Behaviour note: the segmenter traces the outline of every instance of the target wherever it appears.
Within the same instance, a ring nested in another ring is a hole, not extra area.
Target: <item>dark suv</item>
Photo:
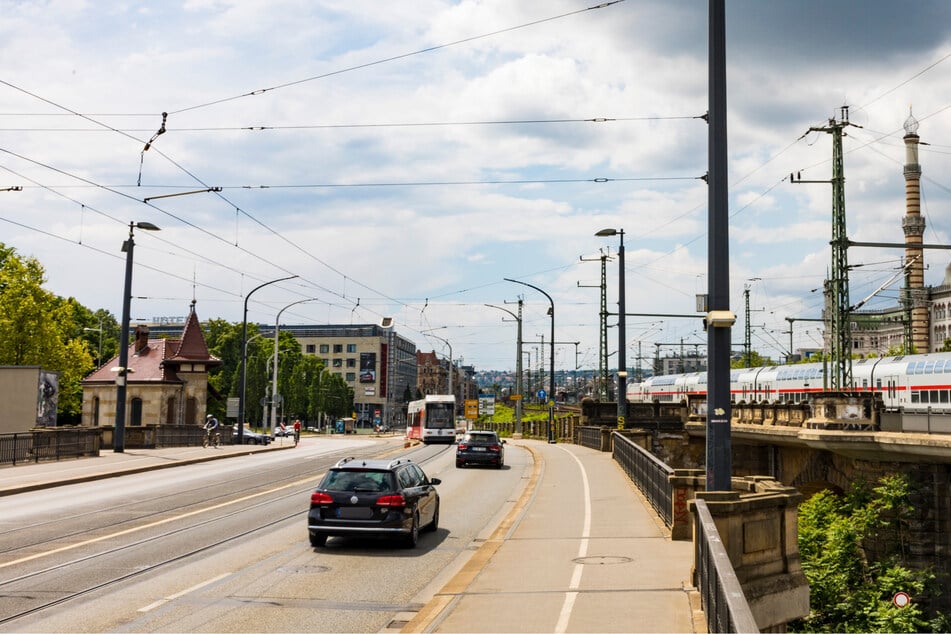
[[[400,538],[408,548],[416,547],[420,529],[435,531],[438,526],[440,500],[434,485],[441,483],[438,478],[429,479],[420,467],[407,458],[388,460],[370,460],[346,458],[330,469],[311,496],[308,524],[309,540],[314,547],[323,547],[328,536],[387,536]]]
[[[457,468],[475,464],[490,465],[498,469],[502,468],[504,464],[504,448],[505,440],[501,440],[495,431],[468,431],[459,441],[456,448],[456,457],[455,464]]]

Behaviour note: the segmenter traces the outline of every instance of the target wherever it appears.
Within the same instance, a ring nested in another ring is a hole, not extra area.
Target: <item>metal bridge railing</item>
[[[100,449],[100,434],[98,429],[65,429],[61,430],[0,434],[0,465],[14,465],[29,462],[53,461],[62,459],[89,456],[98,456]]]
[[[673,487],[670,481],[673,469],[622,434],[615,432],[612,435],[613,457],[641,491],[663,520],[667,528],[673,525]]]
[[[706,619],[708,632],[755,633],[759,631],[744,593],[705,501],[697,498],[694,502],[694,515],[695,523],[694,540],[695,584],[701,594],[701,607]]]

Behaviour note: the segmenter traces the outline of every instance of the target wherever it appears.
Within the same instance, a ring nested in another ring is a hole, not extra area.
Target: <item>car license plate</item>
[[[487,448],[483,447],[472,447],[473,451],[481,452],[485,452]]]
[[[339,507],[337,510],[337,517],[343,519],[368,519],[372,517],[372,511],[370,508],[362,507],[353,508],[347,507]]]

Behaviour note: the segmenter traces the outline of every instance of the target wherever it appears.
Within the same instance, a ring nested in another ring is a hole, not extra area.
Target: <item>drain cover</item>
[[[620,556],[590,556],[586,557],[580,557],[573,560],[576,563],[586,565],[612,565],[630,563],[634,560],[630,557]]]

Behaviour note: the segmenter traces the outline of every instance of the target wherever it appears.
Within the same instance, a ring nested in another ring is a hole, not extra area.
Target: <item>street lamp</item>
[[[85,327],[82,329],[85,331],[95,331],[99,333],[98,355],[97,358],[97,368],[102,367],[102,357],[103,329],[102,327],[104,319],[100,318],[99,323],[99,328],[95,328]]]
[[[279,278],[261,284],[250,291],[245,297],[243,315],[242,345],[243,349],[242,356],[240,378],[240,389],[238,415],[238,437],[243,439],[245,411],[246,385],[247,345],[248,341],[247,334],[247,323],[248,301],[251,295],[261,288],[282,281],[299,277],[296,275]]]
[[[276,409],[275,405],[278,397],[278,364],[279,344],[278,340],[279,336],[279,322],[281,315],[286,309],[298,304],[313,301],[318,301],[318,298],[310,298],[293,302],[285,306],[278,312],[275,320],[272,383],[270,418],[268,433],[270,436],[276,428]],[[283,396],[281,400],[283,403]]]
[[[453,389],[453,358],[452,347],[448,340],[435,335],[429,334],[431,336],[445,343],[449,350],[449,372],[447,382],[448,393],[455,396],[455,393]],[[431,333],[432,330],[443,329],[447,328],[447,325],[432,329],[420,332],[427,333]]]
[[[151,231],[157,231],[161,229],[155,225],[147,222],[129,222],[129,239],[122,244],[122,251],[126,253],[126,263],[123,293],[122,316],[119,347],[119,356],[116,380],[116,411],[113,444],[115,453],[124,453],[124,439],[126,407],[126,386],[128,370],[128,337],[130,317],[134,239],[133,233],[135,228]]]
[[[551,319],[551,337],[550,360],[549,395],[548,442],[555,443],[554,432],[554,406],[555,374],[554,369],[555,357],[554,353],[555,339],[555,331],[554,302],[550,295],[538,287],[525,282],[508,278],[502,278],[507,281],[527,286],[540,292],[548,298],[550,305],[548,313]]]
[[[625,292],[624,229],[605,228],[597,232],[594,236],[605,237],[619,235],[620,243],[618,252],[619,266],[618,332],[617,387],[617,426],[619,430],[625,428],[626,406],[626,382],[627,372],[625,350],[626,352],[626,317]]]
[[[485,305],[505,312],[513,316],[517,323],[517,351],[516,384],[515,389],[518,396],[515,405],[516,427],[514,438],[522,438],[522,406],[523,400],[522,377],[522,322],[521,313],[523,301],[520,298],[518,301],[519,311],[519,316],[507,309],[502,307],[490,304]]]

